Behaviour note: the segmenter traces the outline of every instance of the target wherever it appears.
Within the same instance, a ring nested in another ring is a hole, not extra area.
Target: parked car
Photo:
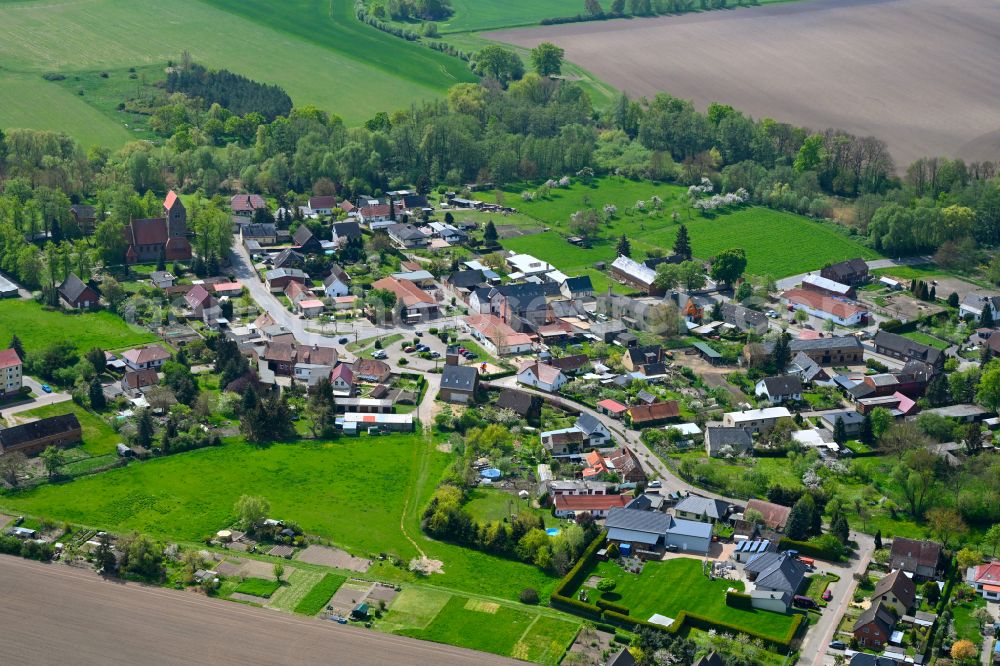
[[[439,358],[440,358],[441,354],[440,353],[436,351],[431,351],[433,352],[430,352],[431,357],[436,359]]]
[[[426,345],[422,344],[420,344],[416,347],[418,351],[422,352],[426,352],[430,351],[430,347]]]
[[[387,358],[387,353],[383,350],[376,350],[372,355],[373,360],[374,359],[383,359]]]
[[[42,383],[41,388],[45,393],[52,393],[52,388],[47,384],[43,384]]]
[[[415,336],[419,338],[422,338],[424,334],[420,331],[415,331]]]
[[[832,598],[832,593],[830,589],[829,588],[824,591],[822,598],[826,601],[830,601]]]
[[[793,603],[796,607],[805,608],[812,608],[816,606],[816,602],[811,598],[806,596],[800,595],[795,595],[793,598]]]
[[[659,488],[662,486],[662,482],[659,480],[653,480],[655,481],[651,481],[648,485],[649,488]]]
[[[406,353],[412,353],[416,351],[418,349],[414,346],[411,345],[407,346],[402,350]]]
[[[339,344],[347,344],[349,340],[347,337],[341,337],[338,341]]]
[[[847,644],[843,641],[837,640],[833,640],[829,645],[830,648],[836,650],[847,650]]]

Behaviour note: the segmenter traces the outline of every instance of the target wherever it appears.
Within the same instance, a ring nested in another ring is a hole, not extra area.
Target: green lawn
[[[468,502],[465,506],[466,510],[478,521],[482,522],[508,519],[511,514],[516,515],[520,513],[528,512],[542,517],[545,522],[546,526],[558,526],[563,522],[554,517],[549,510],[532,508],[529,500],[521,500],[516,495],[499,490],[489,489],[475,489],[470,492]]]
[[[978,646],[982,644],[983,639],[978,620],[971,616],[977,608],[986,607],[986,601],[978,595],[967,601],[953,602],[952,607],[954,628],[958,639],[970,640]]]
[[[239,583],[234,592],[267,598],[276,592],[281,586],[280,581],[258,578],[246,578]]]
[[[743,590],[742,582],[722,579],[710,580],[703,574],[701,561],[688,558],[676,558],[671,560],[646,562],[640,575],[627,573],[615,562],[598,562],[593,571],[594,575],[615,580],[618,584],[612,594],[621,596],[614,601],[629,607],[631,616],[645,620],[657,613],[675,619],[682,610],[719,621],[746,628],[779,640],[783,639],[792,622],[793,616],[758,610],[749,611],[726,606],[725,591],[731,587]],[[595,589],[590,592],[593,599],[599,594]]]
[[[286,575],[283,585],[275,592],[271,596],[268,602],[267,607],[291,612],[322,578],[324,574],[318,571],[296,568],[291,573]]]
[[[74,412],[80,421],[83,432],[83,450],[92,456],[99,456],[116,453],[116,444],[123,440],[102,417],[70,401],[52,404],[21,413],[19,416],[44,418]]]
[[[320,612],[329,601],[340,586],[346,581],[346,577],[338,574],[326,574],[319,582],[315,584],[294,608],[294,612],[307,615],[315,615]]]
[[[97,346],[106,350],[117,350],[131,347],[156,340],[154,335],[142,328],[130,326],[115,314],[105,311],[75,314],[45,309],[34,301],[7,300],[0,303],[0,344],[6,345],[12,334],[17,334],[28,352],[42,349],[55,342],[70,341],[82,352]]]
[[[682,187],[610,176],[596,180],[590,185],[575,183],[567,189],[554,188],[548,198],[523,202],[515,190],[504,194],[505,201],[535,221],[531,226],[548,225],[552,230],[543,233],[507,239],[501,242],[506,249],[530,253],[552,263],[567,273],[588,272],[595,281],[595,290],[601,290],[607,283],[606,275],[593,269],[594,262],[615,260],[617,238],[624,233],[630,240],[634,257],[644,257],[652,247],[670,253],[678,228],[671,216],[675,211],[688,228],[695,257],[707,259],[728,248],[741,247],[747,251],[747,273],[778,278],[818,269],[826,263],[856,257],[874,258],[880,256],[832,224],[818,222],[802,216],[755,206],[743,208],[709,218],[691,212]],[[619,211],[609,224],[602,225],[599,238],[587,249],[566,242],[570,217],[575,211],[590,207],[600,210],[607,203],[615,204]],[[664,200],[660,212],[638,212],[633,208],[638,200],[649,201],[654,194]]]
[[[911,331],[902,334],[902,336],[909,339],[922,344],[928,345],[937,349],[943,350],[952,345],[950,343],[920,331]]]
[[[15,90],[27,92],[22,102],[10,94],[0,110],[0,121],[7,126],[79,129],[81,139],[108,141],[109,145],[122,145],[129,137],[118,116],[86,107],[87,98],[68,94],[63,86],[41,80],[40,75],[51,70],[65,74],[151,65],[163,66],[186,50],[199,62],[209,67],[226,68],[262,82],[282,85],[299,107],[311,104],[339,115],[354,125],[381,111],[391,111],[415,101],[436,98],[453,83],[476,80],[464,62],[365,26],[352,17],[353,0],[288,0],[278,4],[260,0],[174,0],[167,4],[150,0],[59,0],[51,1],[0,2],[0,70],[28,76]],[[364,95],[350,95],[347,91],[364,88]],[[260,57],[260,48],[266,48],[268,57]],[[10,93],[5,80],[0,80],[5,92]]]

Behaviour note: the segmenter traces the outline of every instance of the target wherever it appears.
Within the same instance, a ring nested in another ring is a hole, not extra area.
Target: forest
[[[203,99],[207,105],[218,104],[235,114],[242,115],[252,112],[258,113],[270,122],[279,116],[286,115],[292,110],[292,101],[288,94],[279,86],[262,84],[224,69],[218,70],[209,70],[185,58],[182,66],[171,68],[167,75],[166,87],[168,92],[180,92]]]

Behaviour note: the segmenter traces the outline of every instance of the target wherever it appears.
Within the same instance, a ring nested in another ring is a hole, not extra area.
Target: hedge
[[[845,547],[841,546],[835,551],[821,546],[812,541],[798,541],[790,539],[786,537],[781,537],[779,544],[779,551],[796,550],[802,555],[827,560],[839,561],[845,558]]]
[[[731,589],[726,592],[726,605],[735,608],[743,610],[753,610],[752,599],[750,595]]]
[[[607,532],[603,530],[586,549],[581,555],[577,562],[567,573],[554,588],[553,595],[564,595],[564,592],[568,585],[577,586],[581,582],[580,578],[584,573],[584,569],[591,563],[593,558],[605,541]]]
[[[594,605],[586,603],[576,599],[553,592],[550,597],[550,606],[557,609],[597,620],[601,620],[602,614],[601,609]]]
[[[598,599],[596,602],[596,606],[604,610],[615,612],[628,616],[631,610],[626,606],[602,599]]]

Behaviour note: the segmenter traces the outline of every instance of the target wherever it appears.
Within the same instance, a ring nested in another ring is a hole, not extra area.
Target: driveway
[[[23,384],[30,387],[32,391],[37,397],[20,402],[11,404],[0,409],[0,413],[7,418],[10,424],[14,426],[14,422],[10,420],[11,416],[18,413],[32,410],[47,405],[61,403],[71,400],[72,396],[68,393],[58,392],[46,393],[42,390],[41,385],[38,381],[28,376],[23,376]]]

